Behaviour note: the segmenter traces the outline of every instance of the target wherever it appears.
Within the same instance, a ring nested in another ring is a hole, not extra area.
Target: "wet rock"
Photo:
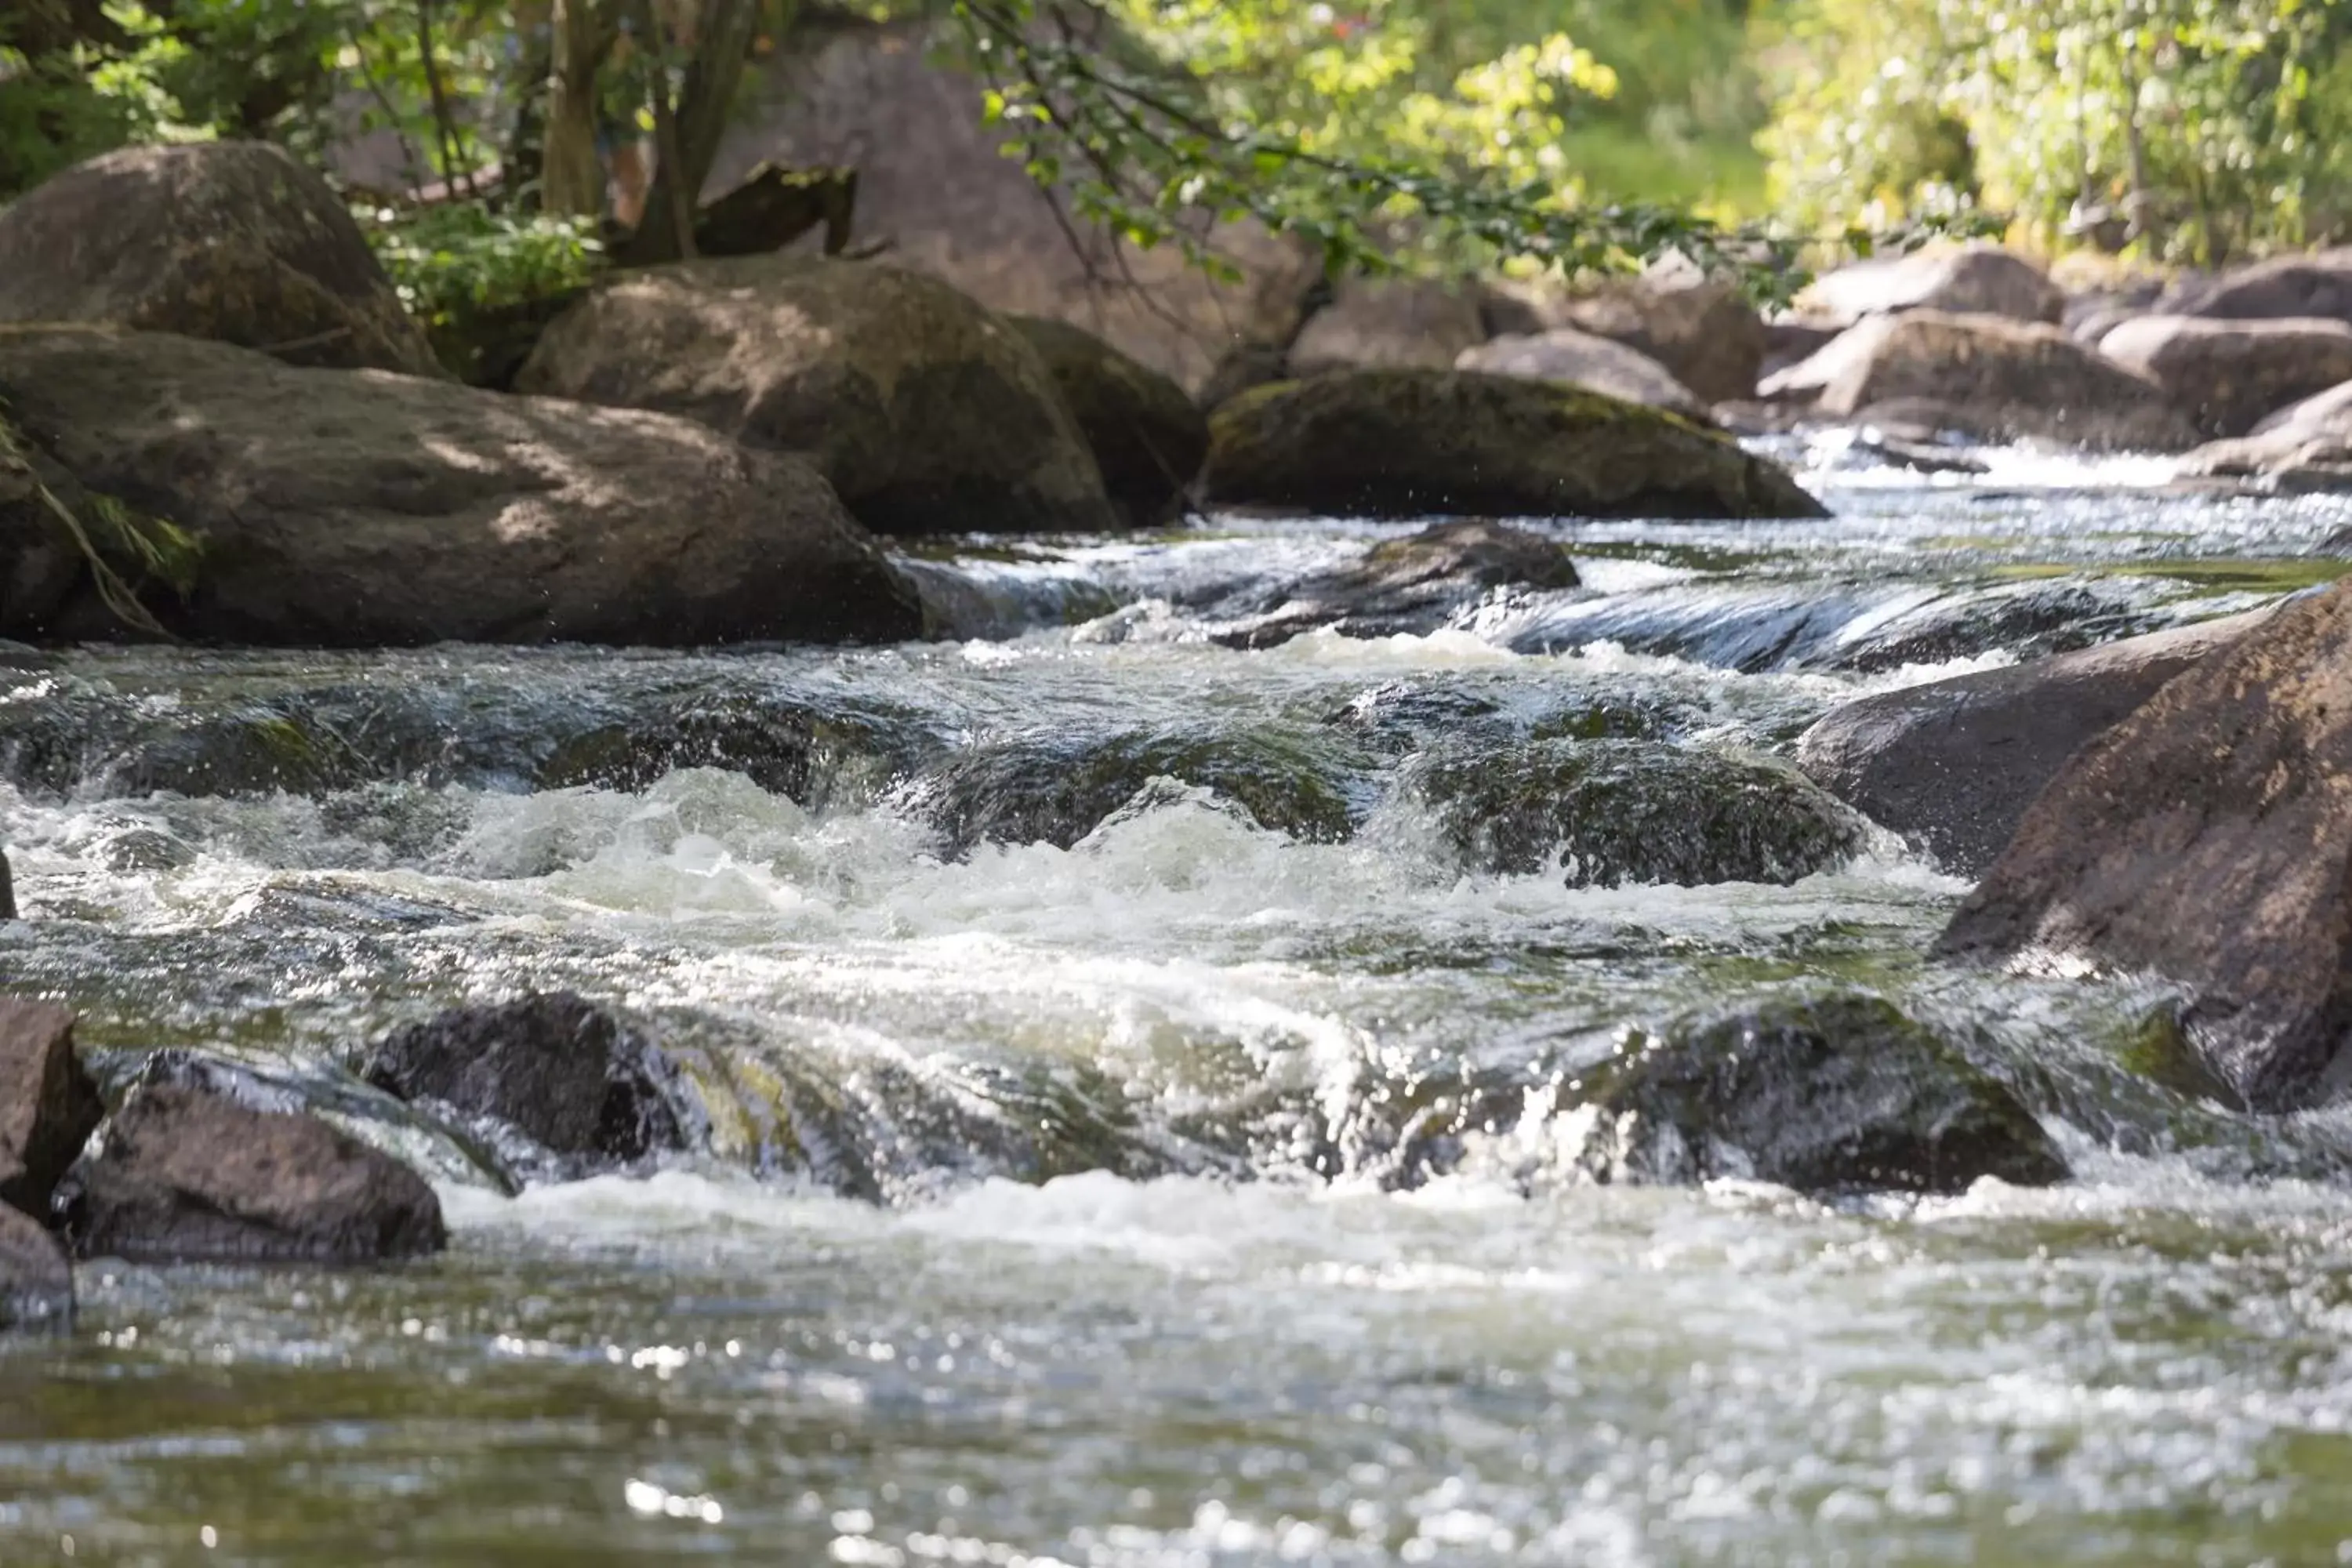
[[[2161,385],[2072,339],[2055,326],[1978,315],[1920,310],[1867,319],[1803,362],[1765,380],[1763,397],[1809,406],[1817,416],[1869,422],[1892,416],[1891,404],[1925,401],[1949,412],[1937,419],[1990,439],[2043,439],[2098,449],[2178,449],[2194,444],[2195,432]]]
[[[63,1191],[68,1236],[79,1256],[192,1261],[358,1263],[410,1258],[440,1251],[447,1241],[438,1199],[416,1173],[311,1115],[255,1110],[228,1098],[186,1087],[161,1085],[139,1089],[107,1124],[96,1152],[75,1170]]]
[[[32,1216],[0,1203],[0,1333],[69,1330],[75,1308],[70,1260],[59,1240]]]
[[[906,807],[937,825],[950,853],[962,855],[982,843],[1075,845],[1160,778],[1213,791],[1241,807],[1260,826],[1311,841],[1341,841],[1351,834],[1357,812],[1351,797],[1355,758],[1328,742],[1271,731],[1205,731],[1169,729],[1076,739],[1031,735],[985,745],[913,783],[902,795]]]
[[[2352,973],[2345,932],[2352,928],[2352,813],[2343,784],[2352,773],[2352,584],[2284,605],[2267,621],[2168,683],[2141,707],[2076,752],[2023,816],[2015,837],[1937,941],[1938,955],[1983,962],[2032,954],[2036,962],[2076,960],[2168,976],[2196,993],[2184,1020],[2208,1065],[2251,1107],[2274,1111],[2327,1101],[2352,1083]]]
[[[1751,398],[1768,350],[1768,330],[1754,309],[1733,285],[1687,275],[1658,273],[1580,293],[1560,295],[1541,287],[1505,284],[1490,289],[1486,321],[1492,335],[1538,335],[1562,327],[1616,342],[1661,364],[1676,383],[1707,404]]]
[[[834,259],[767,256],[711,260],[621,272],[594,289],[550,326],[516,382],[520,391],[685,416],[758,447],[807,455],[863,524],[882,533],[1100,531],[1117,524],[1095,461],[1041,357],[1014,329],[939,279],[893,267]]]
[[[0,1203],[37,1215],[47,1214],[54,1187],[79,1156],[104,1112],[98,1092],[76,1052],[73,1037],[74,1014],[64,1006],[17,997],[0,998]]]
[[[2186,476],[2264,478],[2289,487],[2299,478],[2352,470],[2352,378],[2271,415],[2244,437],[2209,443],[2183,458],[2179,471]]]
[[[1659,1039],[1635,1036],[1617,1058],[1586,1074],[1587,1102],[1599,1114],[1581,1159],[1588,1174],[1603,1181],[1681,1184],[1728,1177],[1759,1180],[1817,1194],[1881,1190],[1956,1194],[1986,1175],[2023,1186],[2065,1180],[2067,1168],[2040,1124],[2003,1084],[1970,1064],[1961,1051],[1882,999],[1856,994],[1772,1001],[1721,1018],[1675,1026]]]
[[[1341,373],[1255,389],[1215,411],[1203,488],[1213,501],[1381,516],[1432,514],[1644,516],[1679,518],[1822,516],[1822,509],[1781,468],[1742,449],[1734,440],[1675,416],[1551,384],[1466,373],[1407,370]]]
[[[1571,328],[1559,328],[1532,336],[1504,335],[1465,352],[1455,362],[1459,370],[1565,384],[1624,401],[1664,408],[1703,422],[1709,421],[1707,406],[1659,362],[1622,343]]]
[[[193,545],[166,538],[188,591],[151,582],[143,597],[165,625],[190,637],[270,645],[361,647],[457,640],[694,644],[750,639],[896,638],[920,634],[916,596],[814,472],[796,458],[746,449],[684,418],[493,394],[407,376],[290,368],[247,351],[177,337],[94,329],[0,328],[0,394],[49,456],[89,488],[185,531]],[[42,605],[8,601],[23,629],[58,637],[122,635],[81,574],[71,595]],[[0,536],[0,559],[46,540]],[[136,582],[141,563],[126,552],[117,568]]]
[[[1332,371],[1377,368],[1449,369],[1460,354],[1484,342],[1487,336],[1475,294],[1444,283],[1405,279],[1356,279],[1341,283],[1333,300],[1309,317],[1288,349],[1289,374],[1303,377]]]
[[[688,1125],[696,1120],[679,1070],[653,1042],[610,1012],[572,993],[534,994],[503,1005],[461,1006],[393,1033],[376,1047],[360,1068],[363,1079],[405,1100],[436,1102],[468,1118],[488,1118],[508,1125],[551,1153],[625,1164],[688,1146]]]
[[[1571,885],[1789,883],[1836,866],[1860,847],[1867,828],[1861,819],[1786,763],[1759,755],[1630,740],[1555,740],[1501,749],[1439,755],[1420,772],[1415,785],[1436,811],[1440,830],[1471,866],[1494,873],[1537,874],[1560,865]]]
[[[20,918],[13,881],[13,868],[5,853],[0,853],[0,921],[12,921]]]
[[[1919,310],[1997,316],[2021,321],[2054,323],[2062,320],[2065,295],[2039,267],[1995,245],[1974,244],[1959,247],[1861,262],[1835,269],[1816,279],[1799,298],[1799,305],[1809,314],[1852,322],[1866,317]]]
[[[2206,435],[2221,438],[2243,435],[2271,415],[2352,378],[2352,326],[2339,321],[2308,318],[2260,321],[2226,321],[2172,315],[2149,315],[2122,323],[2100,341],[2101,353],[2161,384]]]
[[[1580,580],[1565,547],[1529,531],[1478,519],[1435,525],[1411,536],[1377,543],[1359,563],[1296,585],[1284,604],[1260,616],[1212,629],[1213,639],[1229,646],[1260,648],[1275,646],[1308,631],[1327,627],[1347,636],[1425,635],[1496,588],[1516,586],[1541,592],[1574,588]]]
[[[289,363],[441,374],[435,356],[340,199],[319,177],[275,145],[252,141],[127,148],[70,168],[0,211],[0,322],[105,322],[219,341],[271,353]]]
[[[2352,248],[2336,248],[2304,254],[2283,256],[2208,278],[2193,278],[2166,293],[2156,307],[2166,313],[2240,321],[2317,317],[2352,323]]]
[[[1814,781],[1883,826],[1915,837],[1948,868],[1962,876],[1980,876],[2009,842],[2026,809],[2073,754],[2137,708],[2171,679],[2260,626],[2270,612],[2261,611],[1861,699],[1840,708],[1812,726],[1799,741],[1797,763]]]
[[[1205,457],[1209,438],[1205,416],[1181,386],[1079,327],[1044,317],[1011,317],[1006,320],[1040,354],[1094,456],[1111,501],[1129,527],[1153,527],[1173,521],[1182,510],[1185,496]]]

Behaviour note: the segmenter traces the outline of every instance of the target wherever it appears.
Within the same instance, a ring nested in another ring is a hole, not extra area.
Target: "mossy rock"
[[[1573,885],[1660,883],[1692,886],[1721,882],[1789,883],[1834,866],[1857,849],[1867,828],[1864,820],[1782,761],[1759,755],[1631,740],[1548,740],[1498,752],[1442,753],[1422,771],[1416,784],[1436,809],[1442,832],[1471,865],[1492,873],[1532,874],[1559,863]]]
[[[1587,1173],[1600,1180],[1675,1184],[1728,1177],[1756,1179],[1816,1194],[1878,1190],[1952,1194],[1988,1175],[2019,1185],[2050,1184],[2065,1179],[2068,1168],[2039,1122],[2006,1086],[1971,1063],[1956,1047],[1878,996],[1836,994],[1770,1000],[1726,1016],[1675,1025],[1660,1037],[1632,1036],[1614,1059],[1584,1074],[1584,1103],[1599,1113],[1580,1160]]]
[[[1822,507],[1776,464],[1748,453],[1731,437],[1677,416],[1562,384],[1465,372],[1364,369],[1255,387],[1215,410],[1202,485],[1212,502],[1305,509],[1340,514],[1392,517],[1448,514],[1723,519],[1822,517]]]
[[[1181,731],[1150,731],[1070,740],[1027,736],[975,750],[910,786],[908,803],[938,825],[950,852],[961,854],[982,843],[1049,843],[1066,849],[1083,838],[1160,777],[1213,790],[1233,802],[1262,827],[1313,841],[1342,841],[1353,832],[1355,758],[1279,733],[1259,731],[1215,733]]]

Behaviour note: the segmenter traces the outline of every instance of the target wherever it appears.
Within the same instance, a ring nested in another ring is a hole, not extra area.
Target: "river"
[[[0,812],[28,921],[0,932],[9,987],[71,1000],[94,1067],[119,1085],[157,1045],[235,1057],[432,1172],[455,1232],[445,1258],[377,1271],[88,1266],[73,1337],[0,1344],[0,1562],[332,1563],[1225,1564],[2316,1564],[2352,1559],[2352,1116],[2245,1120],[2125,1073],[2118,1046],[2163,994],[2148,983],[1949,973],[1920,956],[1967,887],[1884,837],[1795,885],[1639,886],[1480,869],[1420,787],[1431,761],[1570,742],[1785,752],[1808,722],[1852,696],[2238,609],[2333,578],[2352,501],[2170,495],[2149,465],[1992,455],[1990,474],[1932,479],[1791,445],[1837,517],[1803,524],[1560,523],[1584,586],[1495,598],[1424,634],[1234,650],[1201,633],[1397,528],[1223,518],[1149,541],[1000,541],[937,552],[925,574],[977,636],[887,648],[680,653],[448,647],[373,656],[87,649],[0,672]],[[1631,1027],[1822,986],[1888,995],[2020,1088],[2076,1172],[2058,1188],[1819,1202],[1765,1186],[1597,1187],[1577,1174],[1560,1089]],[[559,986],[628,1009],[684,1061],[709,1118],[705,1148],[653,1173],[517,1188],[505,1164],[360,1088],[352,1054],[435,1005]]]

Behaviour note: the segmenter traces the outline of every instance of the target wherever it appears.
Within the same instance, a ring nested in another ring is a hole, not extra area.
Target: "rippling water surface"
[[[677,654],[446,648],[378,657],[90,650],[4,675],[0,803],[28,921],[0,933],[11,988],[71,999],[100,1072],[120,1083],[158,1045],[239,1058],[435,1173],[457,1233],[446,1258],[374,1272],[89,1267],[74,1338],[0,1345],[0,1561],[590,1563],[720,1558],[778,1563],[2320,1563],[2352,1560],[2352,1121],[2249,1121],[2126,1075],[2116,1055],[2156,988],[1943,973],[1918,956],[1966,888],[1885,837],[1795,886],[1583,887],[1561,869],[1499,877],[1469,861],[1418,785],[1427,761],[1573,740],[1771,753],[1848,697],[2241,608],[2333,578],[2346,502],[2169,497],[2132,463],[2084,468],[1997,453],[1989,477],[1936,485],[1813,453],[1835,521],[1738,526],[1563,524],[1584,588],[1489,599],[1425,634],[1234,651],[1205,635],[1393,529],[1228,520],[1148,542],[995,542],[924,568],[970,638],[884,649]],[[1826,1205],[1755,1184],[1641,1191],[1573,1180],[1556,1091],[1631,1026],[1823,985],[1874,990],[1947,1030],[2029,1099],[2077,1168],[2069,1185]],[[352,1080],[352,1052],[437,1005],[564,985],[656,1026],[711,1112],[709,1148],[656,1173],[516,1192],[508,1171]]]

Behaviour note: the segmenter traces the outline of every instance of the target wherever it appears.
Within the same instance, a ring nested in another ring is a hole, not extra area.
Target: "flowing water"
[[[1785,752],[1809,721],[1852,696],[2240,608],[2332,578],[2344,501],[2168,496],[2131,463],[2083,467],[1996,453],[1990,476],[1933,482],[1812,451],[1834,521],[1730,526],[1561,523],[1585,586],[1490,598],[1422,633],[1238,651],[1203,635],[1395,531],[1339,521],[1219,521],[1150,541],[996,542],[920,568],[967,637],[882,649],[693,654],[450,647],[373,657],[87,650],[0,673],[5,829],[28,921],[0,932],[10,989],[68,998],[100,1075],[119,1086],[160,1045],[240,1059],[434,1173],[455,1231],[446,1258],[374,1271],[89,1265],[74,1335],[0,1344],[0,1563],[2324,1563],[2352,1560],[2352,1118],[2251,1121],[2127,1073],[2118,1058],[2160,987],[1942,972],[1919,956],[1966,887],[1877,834],[1790,884],[1644,885],[1562,855],[1498,872],[1429,786],[1433,765],[1612,745],[1651,760]],[[2017,1087],[2075,1168],[2061,1187],[1822,1203],[1750,1183],[1675,1189],[1590,1185],[1567,1154],[1574,1075],[1632,1028],[1825,987],[1887,995]],[[681,1058],[709,1118],[706,1146],[656,1171],[523,1188],[499,1157],[383,1100],[350,1076],[353,1052],[440,1005],[561,986],[627,1009]]]

